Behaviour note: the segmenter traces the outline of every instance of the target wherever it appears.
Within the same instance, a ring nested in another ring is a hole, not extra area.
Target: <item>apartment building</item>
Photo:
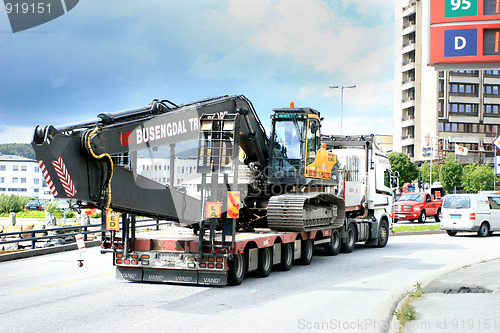
[[[394,113],[394,150],[406,153],[416,162],[431,159],[429,149],[433,150],[435,159],[440,159],[453,152],[456,144],[467,148],[468,152],[467,156],[459,156],[458,160],[463,163],[476,163],[493,162],[494,152],[492,141],[500,134],[500,75],[498,70],[473,69],[467,70],[438,71],[429,65],[429,48],[430,0],[398,0],[396,4],[395,17],[395,90]]]
[[[36,160],[12,155],[0,155],[0,194],[13,195],[18,195],[46,199],[52,199],[53,197],[45,183],[41,172]]]

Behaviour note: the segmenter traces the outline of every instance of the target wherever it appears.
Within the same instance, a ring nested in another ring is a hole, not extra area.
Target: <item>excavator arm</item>
[[[250,101],[243,96],[222,96],[179,105],[166,101],[154,100],[144,107],[112,113],[101,113],[96,118],[77,123],[59,126],[36,127],[32,143],[37,159],[48,185],[55,197],[71,199],[102,209],[110,208],[116,211],[177,221],[183,224],[193,224],[202,220],[204,198],[195,181],[193,186],[199,190],[187,194],[186,188],[177,183],[173,176],[176,171],[178,176],[182,168],[176,162],[189,160],[188,152],[196,154],[196,143],[202,141],[200,118],[206,116],[223,119],[229,115],[238,121],[238,134],[233,144],[246,152],[245,164],[255,163],[266,166],[268,157],[268,137]],[[169,177],[152,178],[147,175],[150,167],[163,170]],[[159,152],[164,154],[162,161],[156,158]],[[201,163],[191,164],[190,168],[198,168]],[[149,165],[139,162],[149,158]],[[187,184],[186,179],[180,179]]]

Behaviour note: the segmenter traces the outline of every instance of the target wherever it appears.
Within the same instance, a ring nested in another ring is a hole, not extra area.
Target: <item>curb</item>
[[[0,262],[2,262],[26,258],[48,254],[56,253],[60,252],[76,250],[79,248],[76,243],[69,244],[38,249],[22,250],[18,252],[9,253],[5,254],[0,254]],[[101,241],[97,240],[92,241],[88,241],[84,243],[86,247],[93,247],[101,245]]]
[[[388,328],[385,332],[391,333],[395,333],[399,332],[400,325],[399,321],[393,313],[393,312],[398,310],[406,300],[409,296],[409,295],[413,290],[413,285],[409,289],[405,287],[404,295],[397,302],[396,300],[396,305],[392,311],[390,315],[392,318],[389,323]],[[423,289],[436,280],[441,277],[450,273],[460,270],[464,265],[458,265],[450,268],[438,273],[439,274],[434,274],[421,282],[421,288]],[[481,263],[485,261],[491,261],[499,258],[490,258],[487,259],[467,264],[470,265],[475,265]],[[404,327],[402,331],[404,332]],[[425,296],[425,293],[422,295]]]

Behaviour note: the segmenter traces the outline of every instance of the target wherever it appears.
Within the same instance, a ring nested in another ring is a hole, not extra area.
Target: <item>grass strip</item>
[[[393,228],[394,232],[406,232],[425,231],[431,231],[440,230],[440,225],[438,224],[424,224],[422,225],[414,225],[394,226]]]

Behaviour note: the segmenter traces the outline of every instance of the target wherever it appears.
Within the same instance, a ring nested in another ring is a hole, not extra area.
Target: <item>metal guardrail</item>
[[[31,249],[35,249],[37,241],[48,239],[59,239],[82,234],[84,235],[84,241],[87,241],[87,235],[92,234],[99,234],[107,231],[100,222],[99,224],[94,224],[71,226],[58,227],[42,229],[0,233],[0,247],[5,244],[27,242],[31,241]],[[151,219],[142,219],[138,221],[137,219],[135,228],[155,227],[155,230],[159,230],[161,225],[170,225],[172,222],[163,221]],[[74,230],[79,228],[79,232],[74,232],[59,234],[40,236],[37,237],[36,234],[45,233],[52,231]],[[20,235],[24,235],[29,233],[31,237],[24,238]],[[12,239],[8,239],[7,236],[18,236]],[[120,223],[120,230],[122,230],[122,223]],[[95,230],[88,230],[91,228],[98,228]],[[155,221],[155,223],[146,224],[152,221]]]

